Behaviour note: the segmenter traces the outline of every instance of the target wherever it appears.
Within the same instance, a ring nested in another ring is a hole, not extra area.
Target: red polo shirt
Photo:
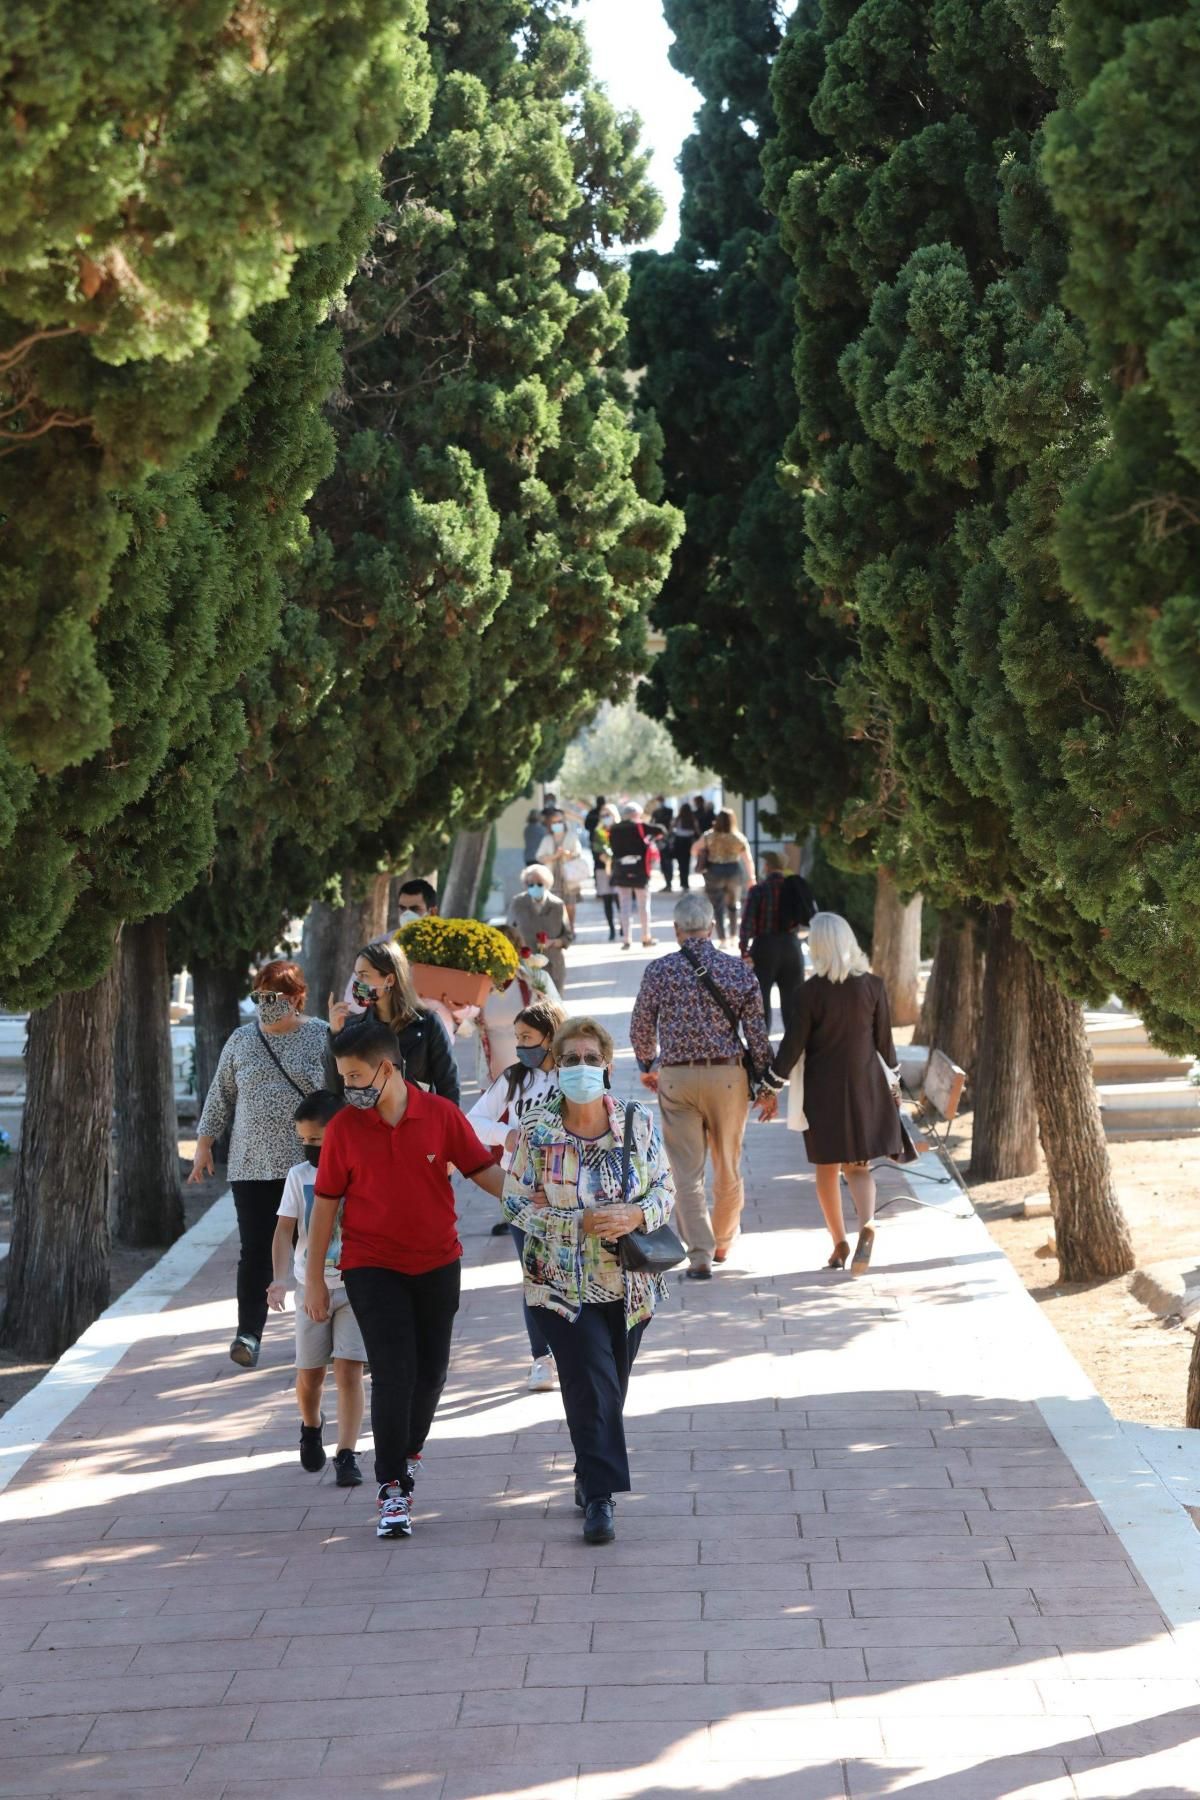
[[[447,1170],[448,1162],[466,1176],[492,1165],[493,1158],[455,1104],[407,1083],[408,1109],[398,1124],[390,1127],[376,1109],[365,1111],[346,1106],[326,1127],[316,1184],[317,1195],[343,1198],[341,1268],[381,1267],[412,1275],[422,1274],[461,1258],[453,1193]]]

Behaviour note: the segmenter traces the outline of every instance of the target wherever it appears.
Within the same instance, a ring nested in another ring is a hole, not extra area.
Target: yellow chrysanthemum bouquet
[[[498,986],[502,986],[515,976],[518,966],[517,952],[506,936],[495,928],[476,920],[447,918],[431,915],[409,923],[396,932],[395,940],[405,952],[411,964],[488,976]]]

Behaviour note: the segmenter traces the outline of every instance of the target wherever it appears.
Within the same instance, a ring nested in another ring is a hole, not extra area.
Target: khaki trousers
[[[744,1199],[740,1162],[749,1105],[746,1075],[740,1064],[710,1066],[697,1064],[662,1067],[658,1087],[662,1133],[677,1192],[673,1223],[685,1243],[692,1264],[711,1264],[714,1248],[728,1249],[737,1235]],[[713,1197],[711,1221],[705,1197],[705,1153],[712,1157]]]

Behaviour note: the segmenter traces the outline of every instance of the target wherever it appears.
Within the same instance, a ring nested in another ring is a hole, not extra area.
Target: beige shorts
[[[333,1359],[366,1363],[367,1357],[361,1334],[347,1295],[342,1286],[330,1288],[330,1318],[319,1322],[313,1320],[303,1311],[302,1297],[295,1313],[296,1356],[294,1365],[299,1369],[324,1368]]]

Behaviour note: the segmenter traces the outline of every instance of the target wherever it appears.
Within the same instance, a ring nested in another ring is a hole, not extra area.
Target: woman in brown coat
[[[897,1105],[898,1067],[884,982],[874,975],[845,918],[819,911],[810,922],[809,951],[814,973],[798,990],[793,1017],[768,1076],[770,1086],[780,1087],[802,1057],[806,1153],[814,1165],[818,1199],[835,1247],[827,1267],[844,1268],[850,1247],[844,1233],[840,1178],[844,1172],[858,1216],[859,1233],[850,1270],[861,1275],[869,1265],[873,1246],[876,1190],[871,1159],[898,1155],[903,1147]]]

